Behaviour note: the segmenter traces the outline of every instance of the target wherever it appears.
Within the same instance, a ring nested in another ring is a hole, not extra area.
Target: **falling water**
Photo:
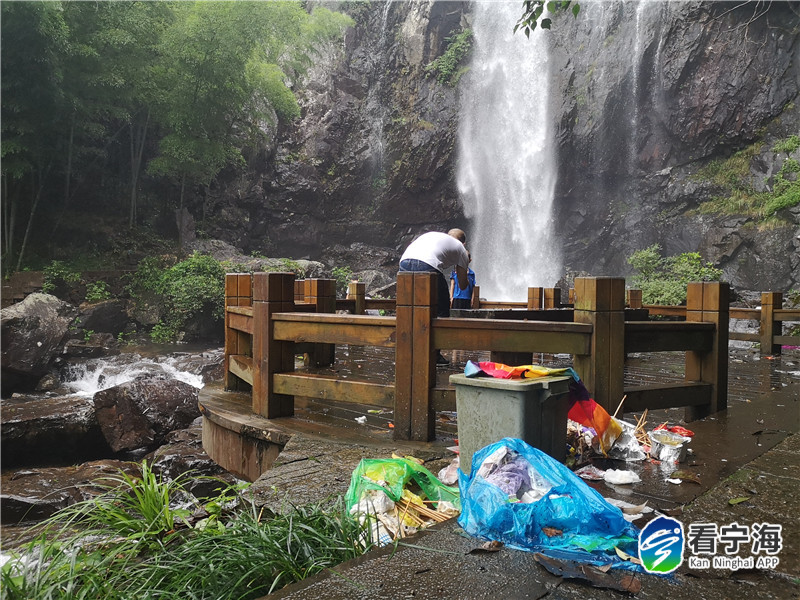
[[[475,7],[473,60],[463,94],[459,135],[460,155],[457,183],[471,227],[467,244],[471,252],[481,296],[495,300],[525,300],[527,286],[554,286],[562,273],[561,254],[553,232],[552,203],[556,177],[555,146],[548,104],[548,79],[546,33],[537,28],[528,39],[521,32],[513,35],[513,27],[520,14],[520,2],[478,2]]]

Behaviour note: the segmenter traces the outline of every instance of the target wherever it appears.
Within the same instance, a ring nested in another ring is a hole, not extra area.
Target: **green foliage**
[[[674,256],[662,257],[660,245],[656,244],[635,252],[628,258],[628,262],[637,272],[632,279],[633,286],[642,290],[643,302],[649,304],[680,305],[686,302],[686,286],[693,281],[718,281],[722,275],[722,271],[716,268],[709,262],[703,263],[699,253],[684,253]]]
[[[62,287],[69,287],[80,282],[81,277],[79,272],[75,271],[72,266],[62,261],[54,260],[43,271],[44,280],[42,288],[43,293],[52,294]]]
[[[796,135],[793,135],[787,138],[777,141],[772,148],[772,152],[790,154],[799,148],[800,148],[800,136]]]
[[[788,307],[795,309],[800,307],[800,290],[796,289],[791,289],[787,294]],[[800,323],[793,323],[789,328],[788,334],[794,336],[800,336]]]
[[[132,299],[140,308],[154,304],[158,305],[163,316],[161,320],[152,330],[151,339],[158,344],[176,340],[189,321],[201,315],[207,315],[208,318],[221,322],[224,314],[224,284],[225,270],[220,262],[209,256],[195,253],[189,258],[172,266],[167,265],[158,258],[147,258],[142,261],[127,287]]]
[[[343,267],[334,267],[332,270],[332,275],[336,282],[337,297],[346,297],[349,284],[353,276],[353,271],[348,265]]]
[[[537,24],[543,29],[550,29],[552,24],[552,18],[559,13],[565,12],[569,9],[575,18],[579,14],[580,8],[579,4],[570,0],[523,0],[523,14],[519,19],[514,28],[514,34],[521,28],[528,38],[531,32],[536,28]],[[546,10],[550,16],[542,17]]]
[[[104,281],[95,281],[87,284],[85,301],[90,304],[100,302],[111,298],[111,294],[108,288],[108,284]]]
[[[443,54],[435,59],[423,68],[427,76],[434,75],[440,83],[455,86],[460,78],[464,71],[458,68],[470,53],[472,46],[473,35],[471,29],[465,28],[460,32],[444,39],[449,43]]]
[[[203,504],[186,491],[187,474],[171,482],[158,477],[144,462],[141,477],[133,477],[123,472],[101,483],[102,494],[62,510],[49,519],[41,535],[5,562],[0,573],[5,598],[102,598],[112,600],[139,598],[254,599],[357,556],[371,548],[368,526],[350,518],[341,499],[335,505],[290,507],[270,517],[240,498],[241,486],[230,487],[222,483],[217,495]],[[198,521],[190,508],[207,515]]]
[[[796,159],[788,157],[784,160],[781,169],[774,176],[771,190],[757,193],[753,188],[750,168],[754,158],[761,152],[762,144],[758,143],[732,154],[731,158],[714,160],[696,174],[694,179],[709,180],[722,190],[723,194],[700,206],[699,212],[709,214],[742,214],[751,216],[765,222],[773,218],[781,210],[800,204],[800,181],[798,177],[800,165]],[[800,137],[794,135],[775,143],[772,150],[789,154],[800,148]]]

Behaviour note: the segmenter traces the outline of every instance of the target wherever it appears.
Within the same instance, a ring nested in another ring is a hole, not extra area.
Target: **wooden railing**
[[[800,335],[783,335],[782,326],[784,322],[800,322],[800,309],[783,309],[783,294],[779,292],[762,292],[761,297],[761,308],[744,308],[730,307],[729,312],[730,319],[752,320],[758,322],[758,333],[750,333],[730,331],[728,339],[758,343],[760,347],[761,354],[768,355],[780,354],[783,345],[791,345],[800,346]],[[648,310],[651,316],[657,316],[686,318],[687,306],[639,305]]]
[[[623,410],[632,411],[647,408],[686,407],[688,420],[726,408],[727,399],[728,285],[723,283],[701,283],[689,285],[685,322],[626,321],[625,290],[623,278],[576,278],[574,308],[562,309],[572,317],[569,322],[538,320],[528,316],[526,320],[457,318],[436,318],[436,276],[428,273],[400,273],[397,282],[397,298],[373,304],[363,296],[363,284],[351,283],[348,301],[336,300],[334,280],[295,281],[292,273],[227,274],[226,297],[225,389],[250,389],[253,413],[269,418],[292,416],[295,396],[327,399],[393,409],[395,439],[433,440],[436,410],[455,410],[454,390],[436,387],[436,349],[477,350],[528,356],[535,352],[572,354],[574,367],[597,401],[612,412],[627,394]],[[295,370],[295,357],[302,352],[313,366],[331,365],[336,344],[395,348],[395,373],[387,373],[385,384]],[[624,389],[623,374],[625,355],[629,352],[686,351],[685,383]],[[361,313],[371,308],[393,310],[395,315],[336,314],[338,309]],[[541,316],[552,314],[555,309],[539,311]]]

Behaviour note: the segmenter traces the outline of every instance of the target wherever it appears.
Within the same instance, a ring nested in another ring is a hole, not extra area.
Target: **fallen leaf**
[[[621,509],[623,513],[628,514],[639,514],[643,512],[647,506],[647,502],[636,506],[628,507],[622,507]]]
[[[493,540],[484,543],[483,545],[477,548],[474,548],[467,553],[471,554],[490,553],[497,552],[503,548],[504,544],[499,541]]]
[[[658,513],[659,512],[667,516],[674,517],[678,517],[682,515],[683,511],[683,505],[678,507],[665,509],[659,509]]]
[[[638,565],[642,565],[641,560],[633,556],[628,554],[617,547],[614,548],[617,554],[622,560],[631,562]]]
[[[728,500],[728,504],[733,506],[749,500],[751,498],[747,497],[739,497]]]
[[[549,537],[557,537],[563,535],[563,531],[562,530],[550,527],[542,527],[542,529],[543,533]]]
[[[698,474],[691,473],[687,471],[678,470],[671,473],[670,478],[676,479],[680,479],[681,481],[685,481],[694,483],[699,484],[701,483]]]

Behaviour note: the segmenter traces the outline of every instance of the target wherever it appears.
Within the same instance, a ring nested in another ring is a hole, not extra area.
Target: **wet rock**
[[[27,389],[32,390],[41,377],[47,373],[54,360],[60,353],[62,345],[68,334],[69,328],[78,311],[72,306],[49,294],[33,293],[20,302],[0,311],[0,336],[2,336],[2,361],[3,396],[10,396],[13,392]]]
[[[186,483],[185,488],[198,498],[215,495],[215,491],[225,484],[234,484],[238,480],[227,471],[215,463],[206,453],[202,446],[202,416],[193,422],[189,428],[172,432],[166,436],[165,444],[144,458],[151,464],[154,471],[169,479],[175,479],[183,474],[190,474],[190,478]]]
[[[92,304],[83,304],[79,307],[80,313],[79,315],[81,327],[86,331],[102,332],[111,334],[115,336],[124,331],[129,322],[128,316],[126,312],[126,307],[124,302],[120,300],[108,300]]]
[[[198,407],[198,389],[181,381],[156,378],[148,378],[127,383],[97,392],[93,398],[98,422],[105,438],[114,452],[144,448],[153,448],[161,444],[169,432],[187,427],[194,419],[200,415]]]
[[[85,339],[72,339],[67,341],[64,346],[63,354],[70,358],[97,358],[110,355],[119,354],[119,345],[115,338],[109,333],[92,333]]]
[[[59,510],[77,502],[89,499],[101,491],[98,482],[123,470],[132,474],[137,471],[137,466],[115,460],[98,460],[74,466],[15,470],[4,473],[2,477],[2,494],[0,494],[0,523],[11,524],[26,521],[39,521],[47,518]]]
[[[2,422],[0,428],[3,468],[30,465],[60,465],[112,455],[111,451],[103,436],[96,420],[94,404],[91,399],[72,396],[48,398],[21,396],[3,401]]]

